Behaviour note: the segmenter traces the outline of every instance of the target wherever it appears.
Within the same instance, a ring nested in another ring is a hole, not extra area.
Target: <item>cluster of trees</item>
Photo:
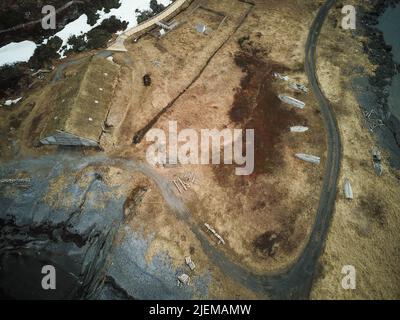
[[[58,50],[61,48],[62,43],[62,39],[56,36],[47,41],[47,43],[39,46],[35,49],[34,55],[30,58],[29,63],[33,68],[38,69],[50,65],[53,59],[59,58]]]
[[[4,96],[7,91],[18,86],[22,79],[26,78],[28,66],[35,69],[46,68],[50,66],[53,60],[60,57],[58,52],[62,45],[62,39],[56,36],[49,39],[47,43],[39,45],[28,63],[19,63],[0,67],[0,96]],[[128,22],[118,20],[114,15],[108,19],[104,20],[101,24],[84,35],[70,37],[67,44],[71,47],[67,52],[79,52],[106,47],[107,43],[115,32],[127,29]],[[0,7],[0,30],[7,28],[39,18],[34,14],[38,12],[37,7],[37,0],[27,0],[19,2],[15,4],[14,0],[1,0],[5,2]],[[79,10],[70,9],[63,13],[61,22],[57,21],[59,27],[76,18],[78,13],[83,11],[88,17],[88,23],[93,26],[99,18],[97,11],[104,8],[105,12],[109,12],[113,8],[118,8],[120,4],[119,0],[99,0],[95,1],[83,0],[83,3],[79,4]],[[136,10],[137,22],[140,23],[152,17],[165,10],[165,6],[155,0],[150,0],[150,10]],[[43,30],[35,30],[41,26],[36,26],[21,35],[24,40],[30,38],[35,41],[42,41],[44,36],[49,36],[49,34],[43,34]],[[48,4],[54,5],[57,8],[64,4],[64,0],[48,0]],[[20,39],[13,33],[8,34],[15,42]],[[46,31],[55,33],[59,29]],[[9,39],[4,37],[4,42],[8,43]],[[10,1],[10,5],[5,4]],[[22,16],[21,12],[26,12]],[[29,31],[33,32],[31,36]]]
[[[7,92],[8,90],[16,88],[21,79],[24,77],[25,73],[25,69],[22,63],[18,63],[18,64],[9,65],[5,65],[0,67],[0,98],[5,97],[7,96]]]
[[[120,5],[120,0],[98,0],[94,1],[89,1],[81,5],[80,6],[80,11],[86,14],[88,18],[88,23],[93,26],[98,20],[99,18],[98,10],[104,9],[104,12],[109,13],[111,8],[119,8],[121,4]]]
[[[103,9],[107,13],[113,8],[117,8],[121,5],[119,0],[81,0],[82,2],[75,5],[57,15],[57,30],[43,30],[40,24],[34,25],[23,30],[25,32],[10,32],[4,33],[0,39],[0,46],[4,45],[12,41],[16,42],[28,39],[41,43],[45,37],[50,37],[60,30],[65,24],[77,18],[80,14],[85,13],[88,17],[88,23],[94,25],[98,19],[97,11]],[[5,65],[0,67],[0,98],[8,96],[13,91],[17,90],[29,80],[30,68],[38,69],[47,68],[51,65],[53,60],[60,57],[58,52],[62,45],[62,39],[56,36],[49,39],[47,43],[39,45],[28,63],[18,63],[10,65]],[[1,0],[0,5],[0,30],[4,30],[43,17],[41,10],[38,10],[38,0],[25,0],[21,1],[9,0]],[[108,19],[104,20],[101,25],[93,29],[85,35],[70,38],[69,43],[72,47],[71,51],[76,52],[104,47],[115,32],[126,29],[128,22],[122,22],[113,16]],[[46,4],[53,5],[56,9],[65,4],[66,0],[47,0]]]
[[[45,44],[38,46],[35,50],[34,55],[30,59],[28,63],[23,62],[23,63],[8,64],[0,67],[0,97],[6,96],[8,91],[12,91],[17,89],[21,86],[24,86],[29,78],[28,75],[30,74],[29,69],[32,68],[38,69],[42,68],[46,68],[51,65],[53,59],[59,58],[58,50],[59,50],[62,44],[62,40],[58,37],[53,37]]]
[[[49,39],[48,42],[37,47],[33,55],[28,63],[18,63],[11,65],[5,65],[0,68],[0,97],[7,96],[7,92],[12,89],[18,89],[18,85],[23,79],[27,78],[29,68],[39,69],[42,68],[49,68],[51,65],[53,60],[59,58],[60,56],[58,52],[62,45],[62,39],[56,36]],[[68,52],[78,52],[106,47],[107,43],[114,33],[120,30],[125,30],[128,24],[126,21],[122,22],[113,16],[108,19],[104,20],[101,24],[84,35],[70,37],[68,43],[72,47]]]
[[[108,41],[109,41],[113,34],[120,30],[125,30],[128,24],[127,22],[118,20],[115,16],[111,16],[110,18],[105,20],[97,27],[91,30],[86,34],[78,36],[72,36],[68,39],[68,43],[71,47],[66,53],[79,52],[106,47]],[[35,69],[46,67],[50,64],[52,60],[60,57],[58,52],[62,45],[62,41],[59,37],[55,36],[48,41],[48,42],[37,47],[29,63]],[[66,47],[61,48],[66,50]]]
[[[128,23],[125,21],[121,21],[114,16],[109,17],[111,18],[105,20],[97,27],[89,31],[87,34],[78,36],[71,36],[68,40],[68,44],[72,48],[67,52],[79,52],[106,47],[108,41],[111,39],[112,35],[118,31],[127,29]]]
[[[39,23],[26,27],[21,30],[14,31],[10,31],[1,35],[0,40],[0,46],[7,44],[12,41],[17,42],[28,39],[38,43],[55,34],[68,23],[76,19],[82,14],[87,14],[89,25],[94,25],[97,21],[99,17],[97,12],[103,9],[107,13],[113,8],[117,8],[121,5],[119,0],[80,0],[57,14],[57,26],[56,30],[44,30]],[[57,9],[66,4],[67,0],[48,0],[44,1],[32,0],[0,0],[0,30],[5,30],[23,24],[40,19],[44,16],[41,11],[41,7],[45,5],[52,5]]]
[[[157,2],[157,0],[151,0],[150,3],[150,9],[148,10],[142,10],[136,9],[137,21],[138,25],[139,24],[145,21],[161,12],[165,10],[165,6],[162,4]],[[174,1],[175,0],[171,1],[174,2]]]

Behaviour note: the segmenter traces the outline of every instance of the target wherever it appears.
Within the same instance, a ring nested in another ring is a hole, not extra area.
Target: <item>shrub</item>
[[[85,50],[87,45],[84,35],[78,36],[72,35],[74,36],[69,37],[68,42],[68,43],[71,47],[71,49],[67,51],[68,53],[71,52],[80,52]]]
[[[128,24],[128,22],[124,21],[120,21],[120,20],[115,17],[117,16],[112,16],[109,18],[104,20],[98,28],[102,29],[110,33],[116,33],[117,31],[124,30],[127,28]]]
[[[93,29],[87,33],[88,42],[87,43],[86,48],[90,50],[99,48],[106,47],[108,40],[111,38],[112,34],[102,29],[98,28]]]
[[[157,2],[157,0],[151,0],[150,3],[150,8],[152,11],[154,15],[155,15],[165,10],[165,6],[164,5],[160,3],[159,5]]]
[[[10,89],[14,89],[18,84],[18,83],[24,75],[24,70],[22,66],[22,64],[16,64],[0,66],[0,96],[5,96],[6,91]]]
[[[152,11],[149,10],[145,10],[141,11],[137,9],[136,8],[136,12],[135,10],[137,17],[137,23],[139,24],[147,20],[153,16],[153,15]]]
[[[29,62],[33,67],[38,69],[51,63],[52,60],[59,57],[58,51],[62,44],[62,39],[56,36],[48,40],[47,44],[43,44],[37,47],[34,53],[34,54],[29,61]]]
[[[242,36],[242,37],[238,39],[238,43],[241,48],[242,48],[245,42],[249,41],[250,37],[248,36]]]
[[[151,0],[150,3],[150,10],[145,10],[141,11],[137,9],[136,8],[137,22],[139,24],[145,21],[161,12],[165,10],[165,6],[162,4],[157,2],[157,0]]]
[[[89,50],[101,48],[106,46],[108,41],[116,31],[125,30],[128,25],[127,21],[121,21],[114,16],[109,17],[111,18],[106,19],[97,27],[91,30],[85,35],[76,36],[72,36],[68,39],[68,43],[72,48],[67,52],[81,52],[85,50]]]
[[[87,1],[84,3],[80,5],[80,9],[87,15],[88,19],[88,23],[92,26],[96,23],[99,17],[100,16],[96,13],[99,9],[103,8],[106,13],[110,12],[111,7],[112,8],[119,8],[121,4],[119,0],[98,0],[94,1]]]

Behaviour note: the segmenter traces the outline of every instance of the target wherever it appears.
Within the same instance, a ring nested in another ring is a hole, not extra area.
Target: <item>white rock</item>
[[[178,276],[178,281],[179,279],[180,283],[187,285],[188,285],[190,281],[190,277],[186,274],[181,274],[183,275]]]
[[[308,127],[300,126],[292,126],[291,128],[290,126],[290,131],[293,132],[300,133],[308,131],[309,129]]]
[[[195,268],[196,267],[190,256],[186,256],[188,257],[185,257],[185,261],[189,268],[193,271]]]
[[[10,106],[14,104],[18,104],[17,103],[22,100],[22,97],[20,97],[14,100],[10,100],[12,99],[5,101],[4,105],[6,106]]]

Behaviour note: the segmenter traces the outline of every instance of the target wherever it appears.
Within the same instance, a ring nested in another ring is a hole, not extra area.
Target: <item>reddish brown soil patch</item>
[[[283,72],[287,69],[283,66],[273,62],[269,62],[264,59],[269,55],[266,50],[243,45],[241,50],[235,56],[235,61],[245,74],[241,81],[240,87],[236,91],[232,108],[229,113],[230,119],[237,124],[246,129],[254,129],[255,139],[255,168],[252,176],[267,173],[271,173],[283,163],[280,145],[283,134],[288,133],[290,125],[307,125],[307,120],[302,116],[298,115],[294,109],[289,106],[282,104],[273,88],[273,80],[272,71]],[[234,167],[221,165],[216,168],[215,173],[219,181],[223,185],[229,185],[228,177],[233,175],[232,171]],[[241,178],[236,181],[239,187]]]
[[[282,163],[282,154],[279,145],[283,134],[287,133],[291,125],[305,123],[305,118],[298,115],[295,110],[288,106],[282,104],[277,95],[272,89],[272,71],[280,71],[284,68],[274,63],[268,63],[263,60],[264,51],[255,49],[238,52],[235,58],[236,63],[246,74],[241,83],[241,88],[236,92],[234,102],[230,114],[231,120],[237,123],[241,123],[246,129],[255,129],[255,174],[269,173]]]

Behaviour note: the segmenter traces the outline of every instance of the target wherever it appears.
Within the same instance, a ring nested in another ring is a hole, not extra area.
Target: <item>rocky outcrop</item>
[[[6,298],[43,299],[79,299],[92,297],[103,283],[108,256],[112,247],[115,235],[123,219],[123,201],[113,198],[112,194],[99,173],[95,172],[90,172],[79,187],[71,174],[71,181],[66,188],[59,191],[57,206],[49,205],[47,197],[52,179],[46,180],[38,175],[32,177],[32,186],[28,189],[18,189],[14,186],[3,186],[0,192],[0,279],[1,295]],[[44,265],[52,265],[56,268],[57,280],[57,290],[43,290],[41,283],[43,275],[40,271]],[[61,167],[53,169],[52,174],[57,175],[62,173]]]
[[[399,73],[400,67],[394,60],[391,46],[385,43],[384,35],[377,27],[380,16],[384,13],[387,8],[397,6],[400,2],[400,0],[387,0],[383,1],[371,1],[373,7],[362,13],[360,33],[365,36],[367,40],[364,43],[364,52],[368,55],[371,62],[377,66],[375,74],[369,78],[370,89],[376,97],[375,103],[377,106],[376,110],[384,123],[385,127],[381,129],[379,135],[383,144],[391,151],[392,159],[391,163],[396,167],[400,165],[400,120],[393,115],[390,111],[388,101],[393,76]]]

